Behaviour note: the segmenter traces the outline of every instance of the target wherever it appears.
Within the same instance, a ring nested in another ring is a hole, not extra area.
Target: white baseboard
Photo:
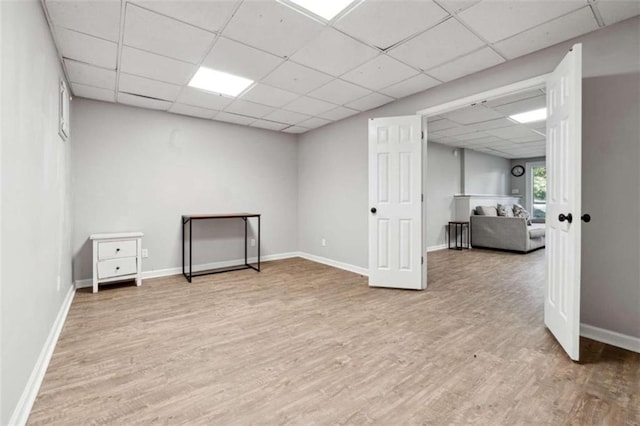
[[[368,269],[349,264],[318,256],[303,252],[299,252],[298,257],[308,260],[323,264],[334,267],[365,276],[368,276]]]
[[[631,336],[608,330],[582,323],[580,327],[580,335],[587,338],[614,346],[629,350],[635,352],[640,353],[640,338]]]
[[[193,272],[213,269],[230,267],[236,265],[240,265],[244,264],[244,259],[237,259],[226,261],[209,263],[205,264],[193,265]],[[173,267],[175,268],[170,268],[147,271],[142,272],[142,279],[156,278],[182,274],[182,267]],[[261,256],[261,262],[265,262],[290,258],[299,256],[298,252],[289,252],[287,253],[283,253],[271,255]],[[81,280],[76,280],[75,283],[76,288],[81,288],[92,287],[92,279],[83,279]],[[249,263],[257,263],[257,257],[248,258]]]
[[[448,245],[446,244],[443,244],[439,245],[431,246],[427,248],[427,252],[437,251],[440,250],[447,249],[448,247]]]
[[[20,426],[26,424],[32,407],[35,401],[46,372],[57,342],[63,327],[75,293],[75,288],[71,285],[67,294],[62,304],[45,343],[43,347],[21,396],[9,421],[9,425],[16,426]]]

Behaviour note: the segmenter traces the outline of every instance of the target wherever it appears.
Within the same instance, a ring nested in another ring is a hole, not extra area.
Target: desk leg
[[[261,244],[261,239],[260,235],[261,231],[261,218],[262,217],[258,216],[258,250],[257,248],[258,254],[258,271],[260,271],[260,260],[261,254],[260,256]]]
[[[188,280],[190,284],[192,281],[192,225],[193,221],[191,218],[189,221],[189,275]]]
[[[185,224],[183,219],[181,219],[181,225],[182,237],[181,242],[182,248],[181,246],[182,252],[182,270],[183,276],[187,277],[186,276],[185,271],[185,231],[184,233]]]
[[[248,266],[248,257],[247,253],[248,251],[247,244],[248,232],[247,230],[248,226],[247,221],[248,223],[248,218],[243,218],[244,224],[244,257],[245,265]]]

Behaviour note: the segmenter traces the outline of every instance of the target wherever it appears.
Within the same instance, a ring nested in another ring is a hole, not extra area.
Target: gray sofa
[[[471,215],[470,219],[471,235],[471,245],[475,248],[488,248],[521,252],[526,253],[541,248],[545,246],[545,224],[539,224],[535,223],[528,226],[526,218],[516,217]]]

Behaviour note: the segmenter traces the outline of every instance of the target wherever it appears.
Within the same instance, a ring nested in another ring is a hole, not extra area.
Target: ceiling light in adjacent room
[[[526,123],[541,121],[546,120],[547,116],[547,108],[542,108],[540,109],[534,110],[526,112],[513,115],[510,116],[511,119],[523,124]]]
[[[231,74],[211,69],[201,66],[189,83],[189,86],[220,94],[231,96],[235,97],[241,93],[254,82],[249,79]]]
[[[297,6],[307,11],[328,21],[332,19],[354,2],[354,0],[287,0],[282,2],[283,4],[289,3]]]

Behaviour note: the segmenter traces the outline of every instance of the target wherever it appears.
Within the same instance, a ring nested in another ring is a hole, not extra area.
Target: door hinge
[[[424,194],[421,194],[421,200],[423,203],[424,199]]]
[[[421,264],[424,264],[424,256],[422,256],[421,259]]]
[[[424,131],[421,131],[421,138],[423,141],[425,136],[424,135]]]

